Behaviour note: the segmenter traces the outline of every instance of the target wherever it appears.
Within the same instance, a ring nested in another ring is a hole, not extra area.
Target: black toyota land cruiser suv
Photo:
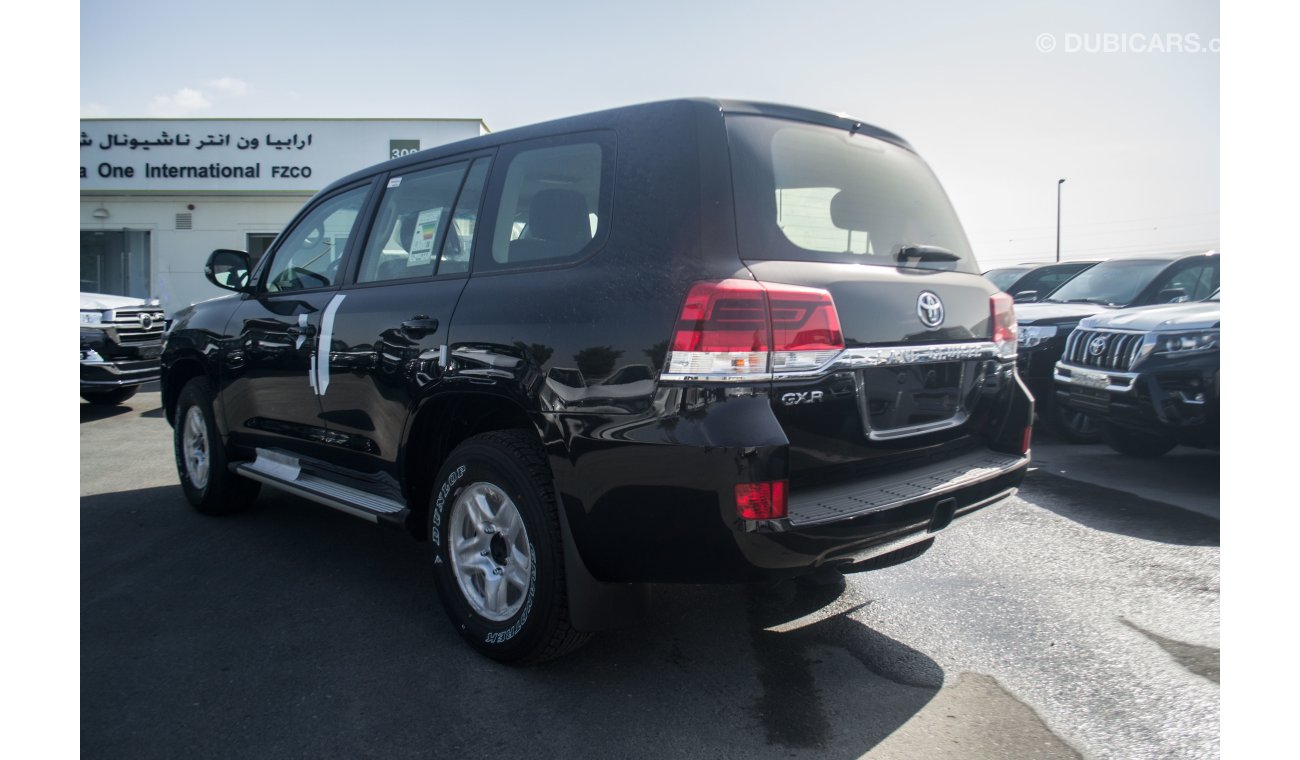
[[[1202,300],[1219,287],[1220,263],[1218,252],[1207,252],[1158,254],[1108,260],[1081,272],[1038,302],[1020,304],[1016,307],[1018,320],[1018,372],[1037,401],[1039,420],[1046,423],[1060,438],[1077,443],[1095,443],[1101,439],[1101,429],[1094,418],[1079,408],[1056,404],[1054,397],[1054,367],[1063,354],[1067,337],[1083,318],[1125,308]]]
[[[1220,297],[1218,289],[1209,298],[1198,302],[1127,309],[1085,318],[1067,339],[1065,351],[1055,370],[1057,404],[1091,415],[1099,422],[1106,443],[1121,453],[1140,458],[1159,457],[1180,443],[1203,448],[1218,448],[1220,439]]]
[[[622,108],[478,137],[380,164],[337,181],[308,203],[251,272],[244,252],[216,250],[207,264],[210,281],[237,293],[177,311],[166,338],[162,392],[183,491],[198,511],[215,513],[241,509],[264,483],[430,541],[435,582],[451,621],[471,645],[496,660],[528,663],[565,653],[599,629],[634,620],[647,603],[649,583],[733,581],[879,568],[919,555],[951,520],[1011,496],[1027,470],[1032,400],[1015,373],[1016,331],[1011,299],[983,278],[951,206],[926,164],[896,135],[848,118],[789,107],[709,100],[681,100]]]

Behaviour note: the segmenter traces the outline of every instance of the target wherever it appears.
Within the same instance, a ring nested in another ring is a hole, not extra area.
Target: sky
[[[1156,251],[1210,249],[1219,246],[1219,5],[1201,0],[1130,2],[876,2],[677,2],[415,2],[375,0],[363,6],[233,0],[214,6],[136,0],[81,4],[80,108],[82,117],[482,118],[493,131],[614,106],[684,96],[752,99],[847,113],[905,136],[928,161],[949,193],[983,267],[1055,259],[1058,178],[1061,185],[1061,259],[1097,259]]]

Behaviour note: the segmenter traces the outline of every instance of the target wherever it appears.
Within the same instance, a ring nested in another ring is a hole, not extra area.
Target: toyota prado
[[[217,250],[208,261],[207,278],[233,294],[178,311],[166,337],[162,388],[182,489],[199,512],[222,513],[247,507],[263,483],[429,541],[436,585],[450,620],[470,645],[500,661],[529,663],[568,652],[597,630],[633,620],[646,606],[650,583],[735,581],[874,569],[917,557],[951,521],[1014,494],[1027,469],[1032,400],[1015,372],[1016,325],[1011,298],[984,279],[950,203],[927,166],[901,137],[849,118],[782,106],[706,100],[680,100],[623,108],[492,134],[395,159],[338,180],[309,201],[254,269],[244,252]]]

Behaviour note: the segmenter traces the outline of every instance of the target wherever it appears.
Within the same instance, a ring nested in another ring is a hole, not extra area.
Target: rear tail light
[[[992,338],[998,352],[999,356],[1006,358],[1015,357],[1017,347],[1017,324],[1013,306],[1014,302],[1011,296],[1003,292],[993,294],[990,298],[991,321],[993,328]]]
[[[719,282],[701,282],[693,285],[682,307],[673,338],[667,371],[674,374],[713,375],[720,379],[744,380],[772,372],[814,370],[828,362],[844,349],[844,341],[837,313],[830,293],[824,290],[790,285],[762,283],[748,280],[729,279]]]
[[[738,484],[735,488],[736,510],[739,517],[748,520],[778,519],[786,517],[788,505],[788,483],[784,480]]]
[[[1022,436],[1021,449],[1021,453],[1024,454],[1028,453],[1031,447],[1032,433],[1032,426],[1026,426]]]

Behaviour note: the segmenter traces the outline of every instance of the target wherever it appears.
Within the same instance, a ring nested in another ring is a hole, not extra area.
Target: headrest
[[[536,193],[531,202],[528,220],[528,237],[548,241],[584,244],[591,239],[589,216],[589,210],[584,196],[577,191],[564,189],[546,189]]]

